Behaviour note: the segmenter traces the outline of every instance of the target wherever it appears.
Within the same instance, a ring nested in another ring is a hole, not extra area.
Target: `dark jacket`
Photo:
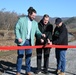
[[[52,36],[53,26],[52,23],[51,25],[49,21],[47,25],[44,25],[42,20],[38,23],[38,27],[41,32],[46,35],[46,38],[43,37],[39,38],[36,36],[36,45],[42,44],[41,43],[40,39],[44,39],[45,42],[43,43],[46,44],[47,43],[47,39],[51,39],[49,40],[52,41]]]
[[[53,44],[60,45],[68,45],[68,32],[66,27],[63,23],[61,27],[56,27],[54,31],[54,33],[52,39],[53,37]],[[63,47],[62,49],[64,49]],[[66,49],[66,48],[65,47],[65,49]]]

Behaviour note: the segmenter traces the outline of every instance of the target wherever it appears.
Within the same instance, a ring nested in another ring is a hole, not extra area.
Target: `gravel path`
[[[66,56],[67,60],[66,71],[66,75],[76,75],[76,49],[68,49],[67,52]],[[56,62],[54,50],[53,48],[50,53],[49,66],[49,74],[47,75],[55,75],[56,66]],[[5,71],[6,72],[1,75],[15,75],[16,73],[15,67],[11,68],[10,67]],[[33,57],[31,60],[32,71],[32,75],[37,75],[33,73],[36,69],[36,57]],[[23,67],[22,68],[21,75],[24,75],[25,72],[24,67],[25,62],[23,62]],[[71,45],[76,45],[76,41],[69,43]],[[37,74],[40,75],[44,75],[42,72],[41,74]],[[43,62],[42,63],[43,65]]]

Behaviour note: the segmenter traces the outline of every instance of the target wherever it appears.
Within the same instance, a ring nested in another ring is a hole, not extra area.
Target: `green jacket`
[[[28,25],[28,17],[21,17],[18,21],[16,25],[15,26],[15,34],[16,38],[15,43],[18,45],[23,45],[26,40],[27,35],[27,31],[28,27],[27,29]],[[34,19],[32,22],[31,36],[31,45],[34,45],[35,34],[37,34],[39,38],[40,38],[42,34],[38,28],[38,24]],[[21,43],[19,43],[18,40],[20,38],[24,41]]]

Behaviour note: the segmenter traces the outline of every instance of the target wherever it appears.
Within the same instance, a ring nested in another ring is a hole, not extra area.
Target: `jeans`
[[[61,70],[61,72],[65,72],[66,60],[66,50],[64,50],[56,49],[55,51],[57,62],[57,70]]]
[[[25,63],[26,67],[25,68],[26,72],[30,72],[31,70],[30,63],[31,61],[32,49],[28,49],[24,50],[19,49],[17,53],[18,53],[17,60],[17,68],[16,66],[17,72],[21,72],[22,63],[22,59],[24,55],[25,52],[25,61],[26,59]],[[29,46],[30,44],[30,40],[26,40],[24,44],[21,46]]]

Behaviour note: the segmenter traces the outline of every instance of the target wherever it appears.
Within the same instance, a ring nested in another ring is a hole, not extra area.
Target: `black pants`
[[[36,50],[37,56],[37,69],[40,70],[41,70],[42,57],[42,52],[44,56],[44,62],[42,63],[44,63],[43,67],[46,71],[48,68],[49,61],[50,49],[48,48],[40,48],[42,49],[38,49]]]

